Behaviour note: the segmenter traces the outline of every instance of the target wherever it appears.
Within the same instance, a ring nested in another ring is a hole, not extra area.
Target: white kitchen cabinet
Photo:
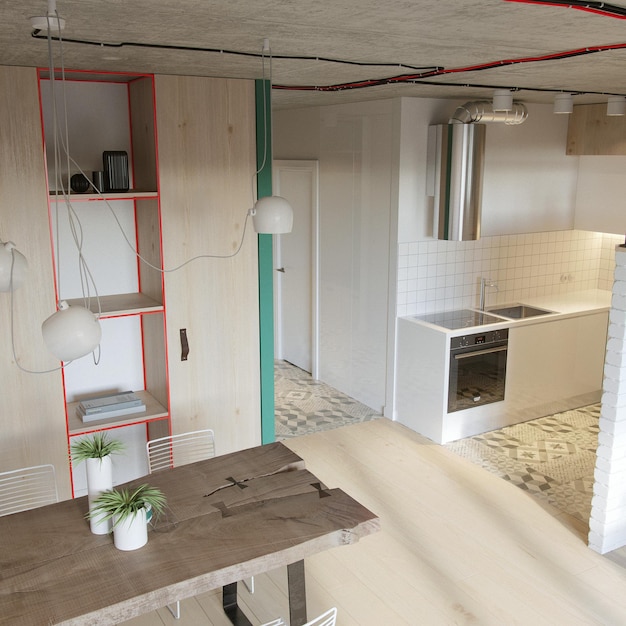
[[[601,310],[578,314],[564,313],[558,317],[525,319],[489,325],[490,329],[509,328],[509,337],[505,394],[505,400],[448,413],[447,408],[449,377],[450,337],[461,335],[463,331],[448,331],[404,318],[398,319],[398,339],[396,393],[396,420],[438,443],[444,443],[546,415],[598,402],[601,397],[603,370],[609,312]],[[465,330],[474,333],[487,328],[483,326]]]
[[[608,322],[608,312],[596,313],[510,328],[506,399],[508,412],[527,419],[600,401]]]

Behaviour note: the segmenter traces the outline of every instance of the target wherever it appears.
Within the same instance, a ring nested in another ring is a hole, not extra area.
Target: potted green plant
[[[89,509],[91,510],[95,499],[103,492],[113,488],[111,455],[119,453],[125,449],[122,440],[110,439],[107,432],[97,432],[92,435],[84,437],[72,443],[71,450],[73,462],[77,465],[85,460],[86,466]],[[102,520],[94,516],[89,518],[91,531],[95,534],[107,534],[112,529],[109,520]]]
[[[111,521],[115,546],[121,550],[132,550],[137,549],[145,545],[148,539],[147,532],[147,513],[149,509],[152,516],[158,516],[163,512],[166,502],[165,496],[161,490],[146,483],[134,488],[111,489],[103,492],[95,499],[93,508],[88,514],[90,518],[95,516],[102,520]]]

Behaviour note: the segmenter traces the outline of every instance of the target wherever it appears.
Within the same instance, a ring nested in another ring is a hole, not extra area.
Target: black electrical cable
[[[525,91],[529,91],[547,93],[567,93],[573,96],[581,95],[616,96],[624,95],[624,94],[602,91],[581,91],[549,88],[527,87],[513,87],[505,85],[482,84],[472,83],[458,83],[430,80],[423,80],[419,79],[406,84],[417,85],[435,86],[442,87],[486,89],[490,90],[503,89],[507,89],[515,93]]]
[[[112,48],[132,47],[184,51],[215,53],[256,58],[262,58],[264,53],[238,51],[225,49],[189,46],[174,44],[167,44],[132,42],[102,42],[90,40],[67,38],[63,38],[63,44],[71,43],[90,46]],[[366,67],[388,67],[405,68],[419,71],[441,69],[435,66],[414,66],[401,63],[363,62],[317,56],[295,55],[280,55],[272,54],[272,59],[314,61]],[[30,34],[34,38],[48,41],[48,35],[40,35],[40,30],[36,29]],[[51,40],[59,42],[59,38],[52,36]]]

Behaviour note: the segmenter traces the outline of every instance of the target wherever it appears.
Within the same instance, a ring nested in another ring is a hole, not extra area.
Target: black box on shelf
[[[128,155],[126,151],[103,151],[104,182],[105,191],[120,192],[125,192],[129,190],[129,180]]]

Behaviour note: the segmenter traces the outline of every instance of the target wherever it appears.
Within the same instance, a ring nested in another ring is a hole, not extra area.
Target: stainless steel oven
[[[450,349],[448,413],[504,400],[508,341],[508,328],[451,338]]]

